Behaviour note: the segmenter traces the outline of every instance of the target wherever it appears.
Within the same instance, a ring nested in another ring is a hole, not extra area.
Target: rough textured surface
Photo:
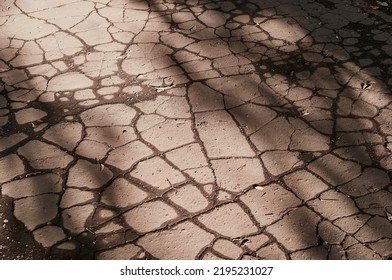
[[[364,1],[312,1],[286,0],[252,1],[93,0],[7,1],[0,8],[0,259],[382,259],[392,259],[392,78],[392,55],[391,16],[366,6]]]
[[[198,219],[204,225],[220,234],[233,238],[239,237],[255,233],[257,229],[250,219],[239,205],[234,203],[230,203],[219,207],[213,210],[212,212],[201,215]],[[231,226],[227,225],[231,224]]]
[[[170,220],[174,220],[178,216],[174,209],[165,203],[158,201],[154,201],[143,204],[131,210],[123,215],[126,223],[130,226],[136,231],[141,232],[148,232],[161,227],[168,223]]]
[[[149,234],[142,237],[138,243],[141,246],[151,253],[155,257],[163,259],[195,259],[203,248],[209,245],[209,243],[214,239],[213,235],[207,232],[190,222],[184,222],[170,229],[159,232]]]
[[[279,242],[289,250],[293,250],[292,251],[309,247],[317,245],[318,240],[317,239],[316,229],[319,218],[315,213],[306,208],[302,207],[288,213],[282,220],[266,228],[266,230],[275,236]]]

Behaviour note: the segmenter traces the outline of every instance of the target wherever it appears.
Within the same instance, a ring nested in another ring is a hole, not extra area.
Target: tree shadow
[[[389,168],[385,164],[389,152],[384,149],[386,138],[377,136],[377,124],[372,118],[377,116],[375,108],[384,108],[391,103],[390,91],[386,85],[388,83],[387,66],[379,69],[378,65],[389,65],[383,61],[384,56],[377,51],[380,46],[376,38],[372,49],[366,32],[377,20],[369,18],[359,9],[337,5],[330,3],[326,6],[318,3],[307,3],[307,12],[319,16],[332,10],[339,12],[329,14],[346,21],[336,21],[324,16],[321,20],[303,14],[304,10],[288,5],[278,5],[272,2],[250,1],[256,4],[265,5],[263,12],[276,26],[273,30],[266,19],[261,16],[254,23],[253,18],[257,7],[246,0],[239,15],[246,12],[251,16],[245,24],[236,22],[237,26],[243,27],[249,23],[254,27],[265,28],[277,38],[299,36],[300,40],[294,43],[289,40],[271,40],[271,36],[264,39],[268,42],[250,41],[253,48],[260,48],[264,53],[253,58],[254,72],[261,76],[266,68],[274,74],[266,73],[272,78],[277,77],[275,86],[281,86],[283,81],[289,85],[280,90],[260,91],[265,103],[260,104],[276,104],[276,114],[285,116],[288,121],[299,121],[299,128],[305,124],[308,128],[316,130],[330,139],[330,148],[323,150],[309,150],[305,147],[293,150],[299,153],[298,158],[303,161],[303,167],[335,189],[336,195],[345,195],[352,197],[346,204],[359,207],[352,214],[371,212],[357,202],[356,195],[347,189],[350,184],[345,182],[354,180],[350,187],[362,190],[363,201],[367,200],[366,196],[373,197],[371,185],[379,183],[379,189],[387,190],[390,184]],[[220,91],[225,101],[225,107],[245,130],[264,121],[249,110],[250,104],[259,105],[256,98],[242,99],[245,90],[251,91],[255,88],[260,88],[260,84],[240,72],[234,72],[230,78],[204,77],[206,88],[200,90],[208,91],[215,90]],[[220,13],[228,10],[226,1],[224,7],[216,3],[208,4],[212,11],[208,10],[204,23],[216,27],[214,34],[228,46],[233,39],[243,43],[243,38],[250,36],[242,30],[234,30],[239,38],[234,38],[233,30],[225,26],[232,25],[236,14]],[[335,166],[347,160],[353,160],[364,174],[358,174],[351,178],[342,178]],[[210,48],[214,48],[214,41],[199,45],[208,46],[205,51],[193,49],[193,55],[200,55],[213,61],[222,57]],[[378,209],[377,215],[384,218],[378,221],[386,226],[382,230],[385,234],[389,229],[386,211],[390,205],[385,201],[374,202]],[[185,27],[193,28],[199,24],[194,20],[182,24],[174,23],[174,27],[177,31],[190,37],[200,39],[199,34],[193,37]],[[349,21],[361,22],[363,32],[354,34],[358,39],[349,38],[350,26]],[[229,87],[236,84],[227,85],[237,76],[241,75],[248,87],[239,87],[234,89],[235,93],[231,93]],[[178,1],[179,5],[183,4],[181,11],[185,13],[193,9],[197,11],[198,3],[192,6]],[[296,86],[305,91],[297,101],[294,92],[292,100],[289,96],[291,90],[296,90]],[[288,167],[280,174],[272,176],[273,180],[297,170]],[[382,183],[367,175],[370,171],[380,172]],[[364,61],[368,55],[361,52],[361,47],[372,52],[374,61]],[[223,80],[221,87],[211,86],[210,80]],[[327,163],[327,154],[334,152],[335,161]],[[367,43],[355,48],[350,46],[360,43],[362,38],[367,38]],[[166,19],[168,24],[173,22],[174,15],[169,12]],[[267,133],[260,133],[263,142],[269,142]],[[199,96],[197,106],[202,107],[203,98]],[[319,194],[312,200],[323,200],[323,194]],[[195,72],[185,67],[183,71],[188,74]],[[350,56],[349,51],[357,51],[354,57]],[[317,213],[324,219],[330,219],[322,213]],[[258,67],[260,62],[268,66],[263,68]],[[366,184],[358,185],[360,180],[366,180]],[[290,29],[292,25],[296,26],[291,32],[283,29]],[[372,227],[373,232],[377,232],[380,227]],[[346,98],[351,99],[351,105],[347,105]],[[359,143],[360,147],[346,148]],[[198,9],[199,19],[204,15]],[[342,16],[349,9],[351,14]],[[247,109],[234,111],[242,106]],[[221,52],[225,53],[225,47],[221,47]],[[265,51],[270,51],[271,55],[265,55]],[[240,96],[237,101],[232,95]],[[304,31],[302,38],[299,30]],[[192,47],[186,49],[192,53]],[[307,134],[301,136],[310,139]],[[233,55],[229,52],[227,58]],[[313,143],[303,143],[309,146]],[[287,133],[286,138],[292,136]],[[215,75],[211,70],[209,74]]]
[[[388,115],[391,99],[386,68],[377,69],[386,56],[381,45],[367,35],[371,25],[378,21],[379,30],[386,29],[379,18],[370,19],[360,16],[354,33],[348,21],[358,14],[347,6],[325,2],[300,1],[302,5],[279,4],[275,1],[214,1],[202,3],[185,1],[148,1],[151,16],[132,40],[117,67],[135,78],[135,86],[141,86],[150,94],[132,95],[121,94],[112,101],[94,93],[100,104],[88,103],[83,108],[75,98],[77,90],[56,94],[38,90],[36,81],[23,83],[20,90],[11,86],[28,78],[21,68],[15,67],[4,83],[7,103],[25,103],[26,108],[42,109],[47,115],[35,121],[21,124],[17,113],[9,114],[11,118],[3,128],[6,137],[22,131],[31,136],[3,150],[2,159],[17,151],[26,168],[23,173],[57,174],[62,179],[61,190],[37,195],[46,201],[31,201],[39,207],[52,199],[54,203],[70,189],[80,191],[75,196],[69,195],[72,201],[53,218],[43,215],[38,229],[45,227],[44,222],[66,226],[66,234],[76,240],[60,247],[58,257],[62,259],[67,248],[77,246],[70,258],[94,258],[96,252],[127,244],[137,244],[145,234],[131,229],[124,221],[123,215],[137,206],[114,207],[119,200],[118,194],[108,192],[106,203],[102,203],[102,194],[121,177],[149,194],[143,202],[163,200],[183,213],[184,209],[164,197],[172,189],[159,190],[129,174],[136,168],[136,163],[124,170],[106,162],[110,146],[101,159],[95,160],[88,154],[77,153],[77,149],[84,140],[94,148],[92,155],[102,147],[95,146],[87,134],[99,133],[82,123],[81,135],[76,143],[71,134],[64,135],[64,128],[51,129],[62,122],[78,124],[80,113],[104,104],[118,103],[131,104],[155,99],[155,90],[161,96],[174,97],[177,90],[184,91],[191,108],[193,129],[214,174],[214,193],[208,209],[195,214],[186,214],[162,229],[169,228],[189,219],[216,238],[198,254],[199,258],[218,256],[229,258],[215,248],[221,240],[234,241],[243,250],[239,257],[274,258],[367,258],[369,249],[376,250],[386,242],[390,226],[385,209],[390,211],[390,174],[388,146],[388,120],[381,114]],[[243,158],[226,150],[227,156],[217,155],[201,141],[208,138],[203,132],[203,127],[214,121],[214,116],[228,126],[235,122],[254,155],[248,156],[258,160],[265,180],[252,180],[258,177],[248,170],[237,173],[252,182],[238,190],[219,179],[219,163],[231,158]],[[234,201],[240,205],[258,227],[257,232],[236,239],[204,225],[199,217]],[[34,138],[74,157],[55,170],[51,167],[31,166],[31,160],[40,148]],[[66,186],[71,168],[86,162],[82,170],[93,178],[99,177],[102,170],[111,170],[111,178],[95,189]],[[85,206],[87,201],[95,206],[83,222],[81,231],[72,232],[78,225],[77,219],[66,222],[65,214],[74,215],[69,209]],[[185,175],[185,180],[171,187],[181,187],[192,181],[198,187],[203,185],[181,169],[169,158],[168,153],[150,146],[154,155],[160,155],[165,162]],[[279,205],[272,214],[253,208],[260,203]],[[41,177],[41,182],[32,185],[33,192],[42,189],[42,185],[54,185],[52,179]],[[350,219],[369,223],[350,233]],[[280,197],[271,195],[273,191],[293,197],[286,204],[279,202]],[[118,138],[118,133],[106,129],[101,136],[108,138]],[[294,249],[286,239],[289,233],[300,246]],[[19,173],[5,181],[17,182],[26,176]],[[161,34],[157,42],[146,37],[159,30]],[[79,204],[78,198],[90,192],[94,194]],[[27,152],[20,152],[20,147],[32,142]],[[41,103],[43,98],[53,98],[56,102]],[[91,53],[91,49],[83,49],[75,55]],[[138,109],[132,127],[143,112]],[[344,237],[335,239],[329,236],[342,233]],[[264,233],[268,241],[256,241]],[[67,142],[74,142],[76,146],[67,149]],[[283,226],[286,232],[276,231],[277,226]],[[331,208],[339,209],[343,213],[329,212]],[[117,5],[122,8],[128,1],[120,1]],[[230,199],[219,199],[224,192]],[[131,10],[140,10],[132,2]],[[257,193],[255,186],[265,188]],[[31,116],[40,114],[36,111],[30,111]],[[312,179],[301,183],[304,176]],[[388,249],[381,257],[389,257]],[[64,62],[75,62],[69,57]],[[56,251],[47,253],[56,256]],[[41,121],[49,126],[40,125]]]

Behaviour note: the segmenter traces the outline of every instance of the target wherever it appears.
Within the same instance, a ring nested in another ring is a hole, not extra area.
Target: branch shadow
[[[242,258],[298,258],[302,259],[353,258],[367,258],[370,250],[383,250],[379,247],[388,244],[382,255],[370,255],[374,258],[387,258],[390,254],[390,225],[386,211],[392,211],[390,202],[391,156],[387,149],[390,135],[387,117],[391,104],[387,67],[378,68],[387,57],[385,52],[375,52],[385,46],[368,37],[371,25],[378,21],[378,27],[386,29],[379,18],[369,18],[345,5],[329,2],[299,1],[300,6],[269,1],[206,1],[202,3],[185,1],[149,1],[149,11],[155,15],[132,40],[119,69],[130,67],[127,74],[136,76],[135,84],[150,92],[145,99],[154,100],[153,88],[162,90],[161,95],[171,96],[177,88],[185,88],[193,116],[195,129],[200,137],[201,117],[217,111],[227,114],[237,124],[260,163],[266,180],[251,183],[264,188],[250,204],[248,197],[255,192],[252,184],[238,192],[224,186],[216,179],[215,189],[231,194],[236,202],[249,213],[259,228],[257,234],[266,234],[269,239],[258,246],[244,243]],[[26,201],[34,207],[54,208],[59,202],[61,211],[53,217],[49,215],[35,215],[39,225],[28,229],[61,237],[59,225],[67,227],[65,237],[50,245],[62,245],[58,251],[50,251],[46,254],[55,258],[95,258],[97,250],[105,250],[124,244],[133,244],[143,235],[131,229],[117,230],[114,225],[114,233],[98,235],[95,231],[103,228],[102,223],[127,227],[120,215],[136,207],[106,207],[118,200],[118,193],[108,197],[106,203],[102,203],[102,193],[121,178],[149,193],[146,202],[162,196],[143,182],[125,175],[134,165],[124,171],[106,162],[110,147],[95,146],[88,133],[99,133],[80,123],[79,113],[110,103],[110,99],[99,96],[100,104],[88,103],[83,107],[74,100],[76,91],[56,95],[37,89],[37,83],[24,82],[18,89],[12,85],[29,79],[20,67],[12,67],[8,59],[2,58],[0,62],[10,68],[2,78],[5,98],[0,99],[0,104],[15,105],[6,113],[10,118],[2,128],[3,137],[12,142],[9,137],[22,137],[21,132],[29,136],[13,145],[1,147],[1,161],[17,154],[17,163],[22,162],[24,167],[19,171],[15,162],[10,163],[17,174],[1,182],[2,191],[28,178],[24,173],[40,176],[40,181],[31,183],[32,198],[16,197],[15,210]],[[83,164],[86,175],[97,179],[103,168],[112,174],[100,187],[67,187],[70,169]],[[263,223],[268,215],[248,205],[260,203],[279,204],[279,197],[270,196],[271,185],[293,196],[292,201],[278,209],[268,223]],[[143,41],[143,32],[161,32],[153,63],[149,52],[140,57],[131,57],[136,51],[135,46],[149,46],[154,43]],[[55,146],[63,160],[66,154],[72,155],[73,159],[56,161],[57,169],[36,156],[48,148],[39,149],[40,143]],[[76,215],[68,209],[84,206],[87,201],[95,206],[84,210],[89,213],[78,226],[78,220],[67,220],[66,215]],[[39,111],[30,111],[29,117],[38,116],[34,122],[21,123],[22,116],[16,112],[29,108],[47,112],[42,118]],[[191,218],[199,226],[215,235],[214,244],[220,239],[233,240],[214,230],[205,228],[195,215]],[[81,135],[75,139],[71,133],[64,135],[63,122],[74,125]],[[71,189],[78,192],[69,196],[72,201],[62,209],[60,200]],[[209,253],[227,259],[227,256],[207,247],[198,257],[205,258]],[[113,102],[131,104],[141,101],[117,95]],[[352,233],[346,224],[359,219],[364,225]],[[361,31],[352,32],[354,15],[360,16]],[[294,249],[287,240],[287,233],[300,244],[300,249]],[[101,131],[104,138],[117,138],[117,132]],[[83,141],[91,152],[83,153],[76,151]],[[215,196],[212,209],[230,202],[219,202]],[[310,177],[317,187],[301,180],[305,177]],[[105,154],[97,161],[91,157],[96,153]],[[41,103],[43,98],[52,98],[57,102]],[[335,240],[329,236],[342,233],[343,238]],[[277,232],[275,228],[282,225],[287,232]],[[84,195],[89,198],[79,203],[79,197]],[[78,54],[87,54],[91,50],[83,49]],[[66,235],[77,241],[66,242]],[[70,256],[63,253],[74,247]],[[48,191],[48,185],[60,188]],[[372,61],[365,61],[372,52]],[[35,159],[39,162],[34,166],[31,159]],[[244,236],[250,240],[257,235]],[[28,144],[25,152],[20,148]],[[330,212],[333,207],[341,211]],[[43,242],[50,242],[49,238],[43,238]],[[262,200],[265,194],[270,200]],[[154,149],[154,155],[161,152]],[[2,114],[0,122],[5,122]]]
[[[331,10],[343,9],[338,16],[341,20],[343,11],[352,13],[342,22],[323,16],[321,20],[304,16],[303,12],[291,5],[279,5],[274,1],[245,1],[244,7],[238,15],[249,14],[253,19],[254,13],[248,11],[258,9],[250,2],[264,6],[262,12],[286,28],[290,25],[299,26],[303,30],[310,29],[303,38],[294,44],[290,41],[276,40],[267,43],[261,42],[251,43],[265,51],[273,49],[271,57],[260,55],[253,58],[251,69],[260,77],[265,69],[271,70],[265,80],[276,77],[276,87],[280,83],[289,81],[291,88],[283,86],[280,91],[271,89],[261,92],[263,101],[262,105],[274,104],[277,116],[284,116],[287,120],[299,123],[298,129],[305,125],[329,138],[331,147],[324,150],[308,150],[305,146],[294,148],[303,163],[301,167],[328,184],[334,195],[348,196],[347,207],[357,208],[350,215],[354,217],[358,214],[374,212],[380,226],[370,227],[376,236],[382,235],[389,236],[390,225],[386,213],[390,208],[389,199],[379,200],[374,204],[378,210],[374,210],[364,207],[363,201],[371,197],[371,201],[382,194],[374,195],[371,185],[380,185],[377,189],[387,191],[390,186],[390,168],[385,165],[389,152],[385,148],[386,138],[378,136],[377,123],[372,119],[377,116],[376,109],[389,107],[391,100],[390,91],[386,85],[388,82],[387,67],[379,68],[378,65],[389,65],[382,60],[387,58],[375,50],[383,47],[376,41],[371,42],[377,46],[372,49],[374,61],[369,64],[364,60],[367,55],[359,51],[370,47],[362,43],[359,47],[350,47],[366,38],[368,43],[366,32],[375,21],[358,9],[331,3],[307,3],[307,12],[319,16]],[[245,89],[251,91],[255,88],[260,88],[260,81],[256,82],[241,72],[226,73],[230,78],[214,77],[214,71],[205,71],[213,77],[200,79],[198,89],[216,95],[216,90],[222,95],[225,102],[225,108],[242,127],[244,131],[264,122],[249,107],[261,105],[256,100],[242,98]],[[233,1],[226,1],[224,6],[211,2],[206,5],[213,11],[204,20],[213,26],[218,21],[215,36],[229,45],[234,36],[234,31],[219,25],[229,26],[236,15],[227,16],[227,5]],[[357,173],[353,178],[344,178],[336,169],[342,162],[351,160],[356,163],[355,167],[364,174]],[[352,26],[348,23],[356,17],[355,21],[363,23],[362,34],[354,34],[358,39],[349,38],[348,34]],[[193,38],[186,27],[193,28],[199,24],[194,20],[181,25],[174,23],[174,28],[179,32]],[[189,5],[183,2],[176,1],[184,13],[194,10],[201,11],[198,3]],[[207,47],[204,51],[193,52],[193,56],[202,54],[207,60],[214,56],[221,59],[221,56]],[[236,81],[229,85],[230,80],[235,80],[236,75],[240,75],[247,81],[230,92],[229,86],[237,86]],[[295,85],[306,89],[297,101],[295,92],[290,99],[290,90],[295,90]],[[212,108],[203,102],[203,93],[198,93],[196,107]],[[326,221],[335,219],[318,211],[315,204],[311,208]],[[279,38],[284,28],[279,26],[269,30]],[[275,180],[282,175],[287,175],[297,170],[289,168],[274,176]],[[258,26],[262,29],[264,20],[261,15],[256,22],[251,22],[251,26]],[[211,86],[210,80],[223,79],[222,87]],[[262,142],[270,142],[268,133],[260,133],[257,138],[262,138]],[[319,192],[310,203],[324,200]],[[368,174],[374,172],[384,179],[379,181]],[[172,22],[171,10],[166,16],[166,24]],[[347,96],[351,101],[351,107],[357,107],[347,111],[349,106],[345,103]],[[182,69],[186,73],[194,73],[193,69],[186,69],[188,65]],[[238,31],[237,37],[246,36],[246,32]],[[335,161],[326,162],[331,152]],[[219,97],[207,97],[204,99],[216,101]],[[262,68],[256,64],[260,62],[268,66]],[[263,151],[259,149],[262,158],[265,163],[269,159],[262,157]],[[358,51],[354,56],[350,56],[349,51]],[[310,250],[309,254],[301,257],[314,257]],[[196,38],[201,38],[209,36],[197,34]],[[371,240],[370,247],[379,240]],[[361,200],[353,189],[360,192]],[[319,245],[324,242],[319,235]],[[356,235],[364,241],[360,232]],[[192,87],[193,78],[187,86]],[[367,182],[360,186],[361,179]],[[332,28],[333,32],[328,32],[327,28]],[[254,144],[255,138],[249,138]],[[325,109],[332,109],[332,114]],[[292,138],[289,133],[285,138]],[[309,206],[308,202],[304,200],[304,204]],[[239,96],[237,101],[233,95]],[[385,238],[381,243],[388,242]],[[199,44],[204,47],[209,44]],[[225,53],[225,47],[220,50]],[[330,249],[322,251],[329,253]],[[247,25],[235,23],[239,26]],[[221,14],[222,9],[226,14]],[[347,235],[347,239],[353,235]]]

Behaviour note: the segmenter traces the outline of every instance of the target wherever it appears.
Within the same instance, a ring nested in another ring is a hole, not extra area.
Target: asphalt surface
[[[92,1],[54,0],[48,1],[6,0],[0,6],[0,235],[0,259],[367,259],[376,260],[392,258],[392,20],[387,7],[372,6],[360,1],[256,1],[96,0]]]

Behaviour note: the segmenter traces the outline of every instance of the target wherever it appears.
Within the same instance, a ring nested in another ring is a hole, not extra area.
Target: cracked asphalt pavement
[[[202,0],[3,0],[0,4],[0,258],[5,259],[379,259],[391,259],[392,253],[392,16],[367,7],[365,2],[338,0],[252,0],[224,1]]]

